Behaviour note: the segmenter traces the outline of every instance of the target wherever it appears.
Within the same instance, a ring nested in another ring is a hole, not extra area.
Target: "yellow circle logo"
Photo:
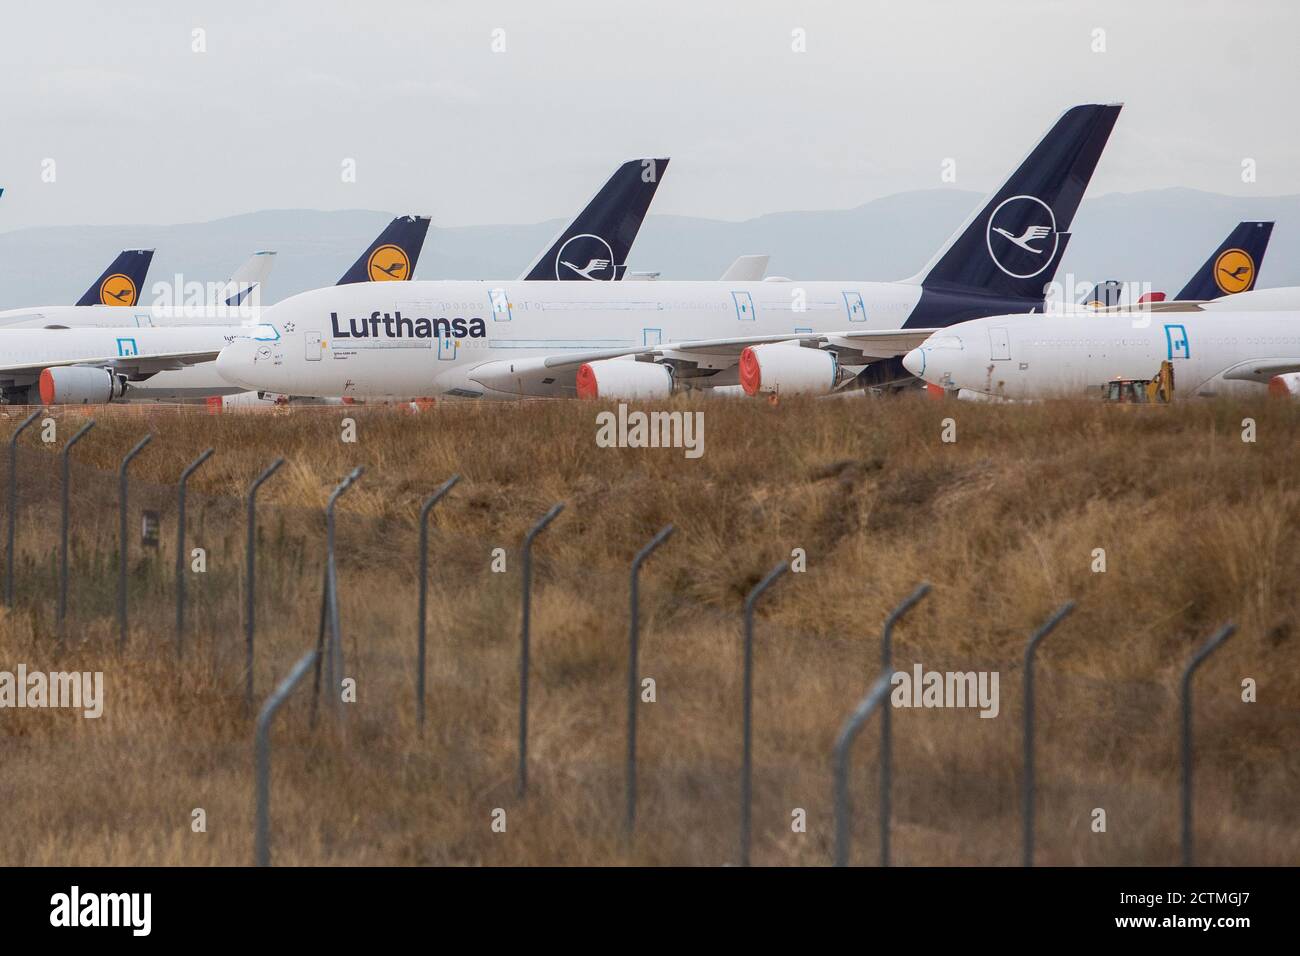
[[[1255,273],[1255,266],[1250,254],[1240,249],[1231,249],[1224,252],[1217,258],[1214,268],[1214,277],[1217,285],[1225,294],[1234,294],[1247,290],[1252,284]]]
[[[367,266],[368,277],[372,281],[397,281],[409,279],[410,261],[405,251],[396,245],[388,244],[380,247],[371,254]]]
[[[112,306],[133,306],[136,302],[137,291],[135,284],[131,278],[122,274],[112,274],[101,283],[100,292],[100,299],[102,304]]]

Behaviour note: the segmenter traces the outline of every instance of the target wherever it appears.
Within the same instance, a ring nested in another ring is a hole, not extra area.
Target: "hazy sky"
[[[1065,106],[1084,101],[1126,102],[1091,194],[1178,185],[1237,195],[1300,193],[1300,131],[1294,101],[1300,90],[1300,4],[1292,0],[1065,2],[1022,0],[756,2],[532,0],[528,2],[242,2],[53,2],[8,4],[0,34],[0,230],[49,224],[170,223],[207,220],[268,207],[360,208],[429,213],[442,225],[538,221],[572,214],[620,160],[643,155],[672,156],[654,212],[736,219],[787,209],[845,208],[901,190],[938,187],[943,159],[957,160],[957,188],[991,189]],[[1257,183],[1242,183],[1241,163],[1257,160]],[[192,52],[194,29],[206,30],[206,53]],[[56,182],[41,182],[44,160],[55,160]],[[806,53],[792,51],[795,29],[806,31]],[[347,158],[356,162],[356,182],[341,181]],[[1105,53],[1093,52],[1096,29],[1104,30]],[[497,29],[504,31],[505,52],[491,49]]]

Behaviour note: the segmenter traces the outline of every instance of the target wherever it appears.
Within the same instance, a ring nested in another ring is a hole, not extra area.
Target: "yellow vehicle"
[[[1103,396],[1103,401],[1120,404],[1167,404],[1172,401],[1174,393],[1174,376],[1172,364],[1167,360],[1162,362],[1157,376],[1150,380],[1115,378],[1108,383]]]

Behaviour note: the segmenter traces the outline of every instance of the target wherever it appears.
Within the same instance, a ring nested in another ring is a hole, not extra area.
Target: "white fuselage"
[[[97,365],[103,359],[195,352],[216,352],[242,337],[274,335],[267,327],[246,328],[222,325],[175,328],[103,328],[93,327],[60,329],[0,328],[0,367],[29,366],[37,369],[46,363],[84,362]],[[162,398],[171,386],[154,384],[162,376],[179,376],[193,369],[161,372],[130,387],[129,397]],[[20,387],[34,385],[40,373],[0,373],[6,386]],[[238,391],[219,378],[220,388],[227,392]],[[204,364],[210,377],[215,377],[212,361]]]
[[[903,359],[906,368],[929,383],[1015,399],[1083,396],[1101,389],[1113,378],[1153,380],[1165,360],[1172,362],[1176,393],[1209,395],[1224,391],[1267,385],[1270,378],[1291,363],[1300,368],[1300,313],[1293,311],[1231,311],[1226,307],[1212,310],[1162,313],[1139,312],[1083,315],[1003,316],[967,321],[937,332]]]
[[[473,378],[475,367],[495,361],[653,346],[662,343],[787,333],[900,328],[918,303],[922,287],[908,283],[766,281],[730,283],[695,281],[615,282],[512,282],[416,281],[407,283],[371,283],[334,287],[302,293],[263,309],[263,321],[276,327],[282,338],[271,347],[228,349],[217,363],[222,375],[247,388],[302,395],[381,399],[447,395],[517,397],[490,389]],[[723,370],[709,385],[736,384],[735,367]]]
[[[102,336],[88,333],[103,330],[133,330],[150,330],[140,335],[152,343],[169,341],[166,330],[203,329],[199,335],[179,338],[173,341],[211,342],[216,329],[226,327],[244,328],[258,324],[260,309],[255,305],[227,306],[141,306],[54,306],[0,310],[0,334],[15,330],[46,330],[70,333],[41,339],[57,350],[73,347],[79,354],[93,354],[86,350],[94,343],[103,342],[114,348],[117,334]],[[130,388],[129,398],[136,400],[173,401],[232,394],[242,391],[218,374],[214,363],[208,362],[176,370],[160,372]],[[176,351],[180,349],[159,347],[153,351]]]

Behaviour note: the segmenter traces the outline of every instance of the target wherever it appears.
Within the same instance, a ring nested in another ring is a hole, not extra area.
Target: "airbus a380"
[[[260,290],[270,259],[258,264],[256,256],[221,291],[218,302],[119,309],[79,306],[31,308],[0,313],[0,399],[7,403],[31,403],[39,397],[45,404],[96,403],[122,399],[167,401],[225,395],[242,390],[217,374],[211,362],[221,347],[238,338],[267,339],[258,325],[260,310],[248,292]],[[628,255],[669,160],[641,159],[623,163],[582,210],[525,271],[522,279],[587,281],[622,278]],[[396,217],[342,276],[337,285],[410,284],[429,225],[428,217]],[[167,353],[168,361],[145,363],[131,360],[146,352]],[[133,305],[145,277],[140,272],[131,283]],[[87,335],[91,329],[121,330],[111,335]],[[96,291],[113,271],[111,267],[87,295]]]
[[[966,322],[936,332],[903,358],[905,368],[932,385],[1011,399],[1078,397],[1096,393],[1114,378],[1150,380],[1168,360],[1174,371],[1175,393],[1207,395],[1253,386],[1292,391],[1285,376],[1300,370],[1300,313],[1295,306],[1296,289],[1247,292],[1175,311],[1135,311],[1087,315],[1037,316],[997,316]],[[1272,308],[1290,299],[1290,309]]]
[[[1119,105],[1083,105],[1065,112],[1009,178],[964,224],[920,274],[907,282],[767,282],[537,283],[417,282],[399,288],[371,286],[317,290],[288,298],[265,311],[263,318],[282,332],[275,342],[235,343],[217,360],[220,374],[248,388],[326,397],[399,398],[446,395],[472,397],[563,396],[658,397],[682,387],[743,386],[746,392],[830,391],[855,379],[871,381],[871,365],[894,363],[934,328],[977,316],[1039,309],[1066,244],[1069,226],[1119,113]]]
[[[268,326],[239,327],[229,325],[209,327],[117,329],[111,328],[86,328],[78,330],[0,329],[0,381],[7,404],[103,404],[122,397],[134,383],[144,383],[158,375],[215,360],[221,349],[243,336],[271,340],[278,333]]]

